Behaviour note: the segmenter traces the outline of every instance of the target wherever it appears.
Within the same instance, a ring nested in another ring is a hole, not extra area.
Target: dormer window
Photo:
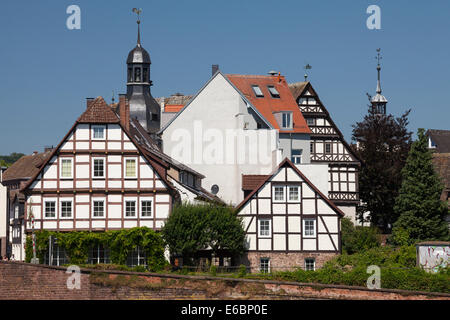
[[[280,98],[280,94],[279,93],[274,86],[268,86],[268,89],[273,99],[274,98]]]
[[[259,86],[257,85],[252,85],[252,88],[254,92],[256,97],[264,97],[264,95],[261,90]]]
[[[285,129],[292,129],[292,113],[290,112],[283,112],[282,115],[282,128]]]

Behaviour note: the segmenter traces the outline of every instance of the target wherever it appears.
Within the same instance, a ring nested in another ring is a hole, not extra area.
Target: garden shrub
[[[375,248],[380,246],[379,231],[376,227],[370,227],[354,226],[348,217],[341,219],[342,245],[343,251],[349,254],[357,253],[364,251],[368,249]]]

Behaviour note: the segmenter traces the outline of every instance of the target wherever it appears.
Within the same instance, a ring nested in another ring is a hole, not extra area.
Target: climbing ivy
[[[164,257],[164,243],[160,234],[146,227],[138,227],[130,229],[118,230],[102,232],[88,232],[84,231],[70,232],[55,232],[44,230],[36,231],[36,254],[40,261],[44,261],[44,258],[48,251],[49,241],[49,235],[57,239],[58,246],[65,249],[70,263],[75,264],[83,264],[87,262],[90,248],[99,245],[109,248],[110,252],[110,258],[112,263],[122,265],[126,264],[128,254],[136,247],[138,246],[146,252],[148,268],[152,271],[157,271],[163,269],[167,262]],[[33,255],[32,242],[32,237],[28,235],[25,248],[26,254],[26,261],[30,262]]]

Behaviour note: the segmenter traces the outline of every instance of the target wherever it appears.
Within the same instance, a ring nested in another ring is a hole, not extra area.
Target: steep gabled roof
[[[8,168],[3,174],[3,182],[14,180],[25,180],[29,179],[34,176],[35,173],[38,172],[41,167],[45,161],[51,153],[50,149],[49,151],[44,152],[30,155],[26,155],[21,157]]]
[[[255,189],[261,182],[266,180],[271,176],[269,175],[252,175],[254,174],[248,175],[244,175],[243,173],[242,178],[242,190],[247,191],[251,191]]]
[[[342,217],[344,216],[344,213],[332,202],[308,179],[303,174],[288,158],[285,158],[273,172],[269,175],[268,175],[266,179],[262,180],[256,188],[249,194],[247,196],[236,208],[236,212],[240,211],[245,204],[252,198],[254,194],[260,190],[264,185],[266,183],[277,174],[280,169],[284,167],[289,167],[293,169],[303,180],[308,186],[312,189],[337,213]]]
[[[295,100],[290,91],[284,76],[273,76],[226,74],[226,76],[241,93],[246,99],[250,101],[252,105],[256,107],[259,112],[272,126],[281,132],[294,133],[311,133]],[[281,128],[275,117],[275,114],[283,111],[291,111],[293,115],[293,129],[290,130]],[[251,87],[257,85],[265,96],[261,97],[257,97]],[[279,92],[279,98],[274,98],[269,91],[268,86],[272,86]]]
[[[299,97],[303,95],[308,91],[312,92],[312,95],[316,100],[320,106],[323,112],[326,116],[329,122],[334,128],[338,134],[340,139],[344,145],[354,158],[355,157],[359,162],[363,163],[362,162],[361,158],[355,153],[353,149],[346,141],[342,133],[337,126],[333,120],[330,114],[324,105],[321,101],[318,95],[314,89],[309,81],[307,82],[298,82],[289,84],[289,88],[296,102],[298,108],[299,108],[297,102]]]
[[[85,112],[78,118],[77,123],[118,123],[119,119],[115,112],[112,109],[105,101],[102,97],[98,97],[91,102],[90,102]]]

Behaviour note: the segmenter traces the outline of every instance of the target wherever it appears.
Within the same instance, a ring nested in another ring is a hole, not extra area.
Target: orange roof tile
[[[231,82],[253,105],[258,111],[271,125],[282,133],[311,133],[311,132],[289,88],[284,76],[279,76],[243,75],[230,74],[226,75]],[[293,129],[281,129],[276,119],[274,114],[283,111],[291,111],[293,115]],[[256,97],[251,85],[258,85],[265,97]],[[268,90],[268,86],[274,86],[278,92],[280,97],[278,98],[273,98]]]
[[[105,101],[102,97],[98,97],[91,102],[90,102],[85,112],[78,118],[77,122],[80,123],[119,123],[119,118],[112,109]]]
[[[166,104],[164,108],[164,112],[178,112],[185,106],[181,104],[179,105]]]

